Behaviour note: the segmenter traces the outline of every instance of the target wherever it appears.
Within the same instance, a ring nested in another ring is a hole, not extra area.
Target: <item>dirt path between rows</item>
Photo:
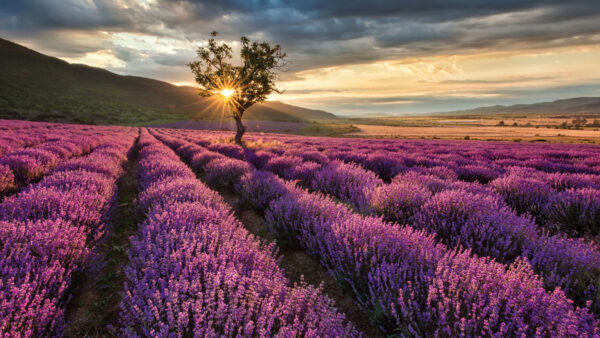
[[[137,231],[138,221],[132,209],[132,203],[138,194],[137,173],[139,160],[138,155],[138,145],[136,140],[134,152],[124,168],[126,173],[118,180],[118,192],[119,196],[117,208],[113,215],[112,227],[110,234],[99,246],[96,253],[100,261],[97,268],[86,271],[76,282],[76,290],[66,312],[67,325],[66,337],[117,336],[109,327],[117,325],[122,288],[125,279],[123,267],[128,262],[127,249],[130,244],[129,238]]]
[[[350,292],[344,292],[329,273],[314,259],[301,249],[283,249],[279,248],[279,253],[282,257],[280,265],[284,270],[287,278],[293,283],[299,283],[303,281],[310,285],[317,287],[322,284],[324,293],[335,301],[335,305],[341,312],[345,314],[347,319],[353,323],[357,329],[364,333],[365,337],[386,337],[378,328],[371,324],[366,313],[359,308]],[[264,218],[251,209],[244,206],[233,192],[225,190],[218,191],[235,213],[236,218],[241,222],[248,231],[267,243],[274,242],[275,238],[269,231],[264,221]]]

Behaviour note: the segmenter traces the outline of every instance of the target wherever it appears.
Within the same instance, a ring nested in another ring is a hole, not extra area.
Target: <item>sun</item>
[[[219,91],[219,93],[220,95],[227,99],[228,99],[235,94],[235,89],[228,88],[224,88]]]

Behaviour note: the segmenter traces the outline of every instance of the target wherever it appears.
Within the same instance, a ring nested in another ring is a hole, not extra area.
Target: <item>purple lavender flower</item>
[[[244,152],[243,148],[237,145],[224,143],[216,143],[207,147],[209,150],[217,152],[222,154],[228,157],[231,157],[240,160],[245,160]]]
[[[500,172],[489,167],[489,165],[463,165],[465,166],[460,166],[455,170],[457,174],[459,179],[470,182],[477,181],[484,184],[489,182],[496,178],[500,175]]]
[[[110,177],[85,170],[79,169],[56,172],[24,190],[3,200],[0,204],[0,245],[0,274],[0,330],[5,334],[12,336],[62,336],[64,328],[64,309],[69,296],[71,280],[74,273],[83,270],[87,264],[93,247],[103,235],[110,208],[114,203],[116,195],[116,176]],[[83,158],[98,165],[104,160],[120,161],[113,157],[97,156],[93,153]],[[134,137],[131,133],[120,134],[113,131],[111,135],[133,145]],[[128,148],[122,148],[124,154]]]
[[[600,233],[600,189],[584,188],[582,189],[570,189],[553,195],[546,207],[545,214],[549,224],[553,227],[562,231],[576,235],[583,235],[585,234],[596,235]]]
[[[248,163],[240,160],[225,158],[223,159],[215,159],[206,164],[204,168],[206,182],[217,187],[232,187],[238,181],[241,176],[250,171],[251,167]]]
[[[127,281],[121,305],[120,320],[122,327],[121,334],[127,336],[181,335],[208,336],[224,335],[261,336],[356,336],[360,334],[335,309],[332,302],[317,289],[303,285],[289,286],[283,272],[278,266],[273,245],[265,245],[248,233],[233,216],[231,211],[217,195],[197,180],[188,178],[191,169],[177,173],[169,168],[181,167],[182,163],[164,151],[165,156],[156,168],[157,172],[147,177],[142,173],[145,184],[137,204],[147,210],[148,217],[132,240],[129,262],[125,269]],[[217,159],[207,163],[206,174],[220,173],[222,169],[232,175],[229,180],[239,180],[239,176],[233,174],[239,168],[244,168],[240,175],[249,174],[248,163],[230,159]],[[141,137],[145,145],[157,147],[161,145],[144,131]],[[139,167],[152,167],[156,157],[142,157]],[[160,169],[168,171],[168,181],[161,178]]]
[[[0,164],[0,193],[2,193],[10,190],[14,188],[15,182],[14,174],[13,174],[12,170],[8,166]]]
[[[376,176],[373,172],[367,171],[357,165],[349,164],[337,161],[333,161],[315,174],[315,179],[312,181],[311,188],[330,194],[345,202],[349,203],[359,210],[368,210],[369,194],[377,187],[383,184],[383,181]]]
[[[515,173],[512,173],[504,177],[495,180],[489,183],[499,194],[503,196],[506,202],[516,211],[521,214],[528,213],[539,219],[540,223],[543,223],[544,211],[551,197],[555,192],[549,184],[533,177],[522,176]]]
[[[250,171],[242,176],[239,181],[235,186],[235,190],[238,195],[244,202],[251,206],[256,210],[263,212],[268,207],[270,202],[283,196],[288,192],[290,188],[288,184],[270,172],[260,171]]]
[[[370,206],[375,214],[382,215],[384,219],[390,222],[402,224],[408,224],[412,223],[412,217],[426,202],[433,195],[428,189],[408,182],[393,182],[393,183],[376,188],[371,197]]]

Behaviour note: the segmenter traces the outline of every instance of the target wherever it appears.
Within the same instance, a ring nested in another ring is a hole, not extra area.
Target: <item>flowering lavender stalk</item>
[[[366,308],[385,331],[416,335],[429,335],[450,326],[452,334],[459,334],[458,324],[465,322],[470,323],[472,332],[484,332],[510,335],[518,332],[551,334],[569,330],[570,334],[598,332],[598,324],[585,309],[574,311],[570,302],[560,290],[548,295],[542,284],[530,270],[505,271],[506,266],[475,258],[467,258],[469,254],[462,254],[459,261],[452,260],[447,262],[443,259],[449,251],[435,243],[432,237],[408,227],[397,229],[375,218],[363,218],[325,198],[320,198],[306,193],[299,197],[291,195],[272,202],[266,213],[266,218],[273,229],[287,236],[295,235],[299,244],[319,260],[342,283],[346,284],[355,294],[361,305]],[[444,287],[446,279],[445,270],[452,271],[465,263],[470,270],[485,273],[487,268],[493,275],[489,279],[495,283],[479,289],[476,294],[489,301],[477,304],[456,290],[471,290],[469,286],[478,285],[479,275],[461,275],[455,287],[444,289],[444,303],[432,300],[433,287]],[[455,314],[454,309],[463,308],[467,309],[480,308],[478,312],[462,312]],[[558,315],[550,304],[558,303],[563,315]],[[518,305],[534,299],[536,303],[529,308]],[[532,308],[537,312],[535,320],[530,321]],[[518,300],[513,298],[513,294],[524,295]],[[508,278],[508,274],[518,274],[513,280]],[[524,284],[511,283],[514,279]],[[509,308],[501,304],[512,304]]]
[[[219,158],[211,161],[204,166],[205,178],[206,182],[212,186],[224,188],[231,188],[238,181],[241,176],[250,171],[250,166],[247,162],[233,158]]]
[[[545,210],[549,225],[561,231],[576,235],[582,235],[587,234],[592,235],[596,235],[600,233],[600,189],[588,188],[570,189],[553,195]]]
[[[277,155],[272,157],[264,166],[264,170],[272,172],[279,176],[283,177],[287,179],[293,179],[291,170],[295,167],[300,166],[303,162],[302,157],[288,155],[282,156]]]
[[[592,307],[597,308],[595,276],[598,272],[598,250],[592,245],[581,242],[573,242],[557,236],[550,238],[540,233],[532,222],[517,216],[496,199],[500,196],[494,189],[480,184],[460,181],[445,180],[429,175],[410,171],[397,176],[392,184],[379,186],[372,195],[368,209],[392,222],[409,223],[413,214],[417,213],[430,194],[418,187],[426,187],[434,193],[446,190],[458,190],[462,192],[450,192],[440,195],[440,200],[452,195],[457,197],[440,204],[446,208],[444,212],[415,225],[437,234],[441,241],[451,246],[461,245],[470,248],[479,255],[496,258],[508,264],[518,257],[526,257],[534,263],[535,271],[544,277],[545,285],[550,290],[560,285],[578,305],[584,305],[587,300],[593,300]],[[265,168],[285,178],[300,178],[290,174],[292,168],[300,166],[296,157],[286,155],[272,156],[270,162],[278,165],[266,165]],[[336,178],[336,172],[329,174],[331,184],[320,184],[319,189],[354,205],[352,200],[336,190],[336,179],[344,183],[353,179],[344,180]],[[508,168],[509,177],[518,178],[515,182],[529,175],[529,181],[539,182],[545,173],[521,168]],[[461,203],[473,206],[460,211],[463,216],[453,219],[452,207]],[[312,178],[308,175],[308,179],[300,180],[301,184],[311,186]],[[562,252],[561,256],[551,255],[548,250],[548,246],[557,252]],[[288,246],[290,241],[284,239],[287,235],[283,235],[278,238]],[[255,197],[263,206],[269,202]],[[522,204],[530,207],[531,202],[526,199]],[[294,150],[289,152],[301,155],[302,151]],[[452,178],[447,172],[443,171],[442,175]],[[463,163],[462,168],[473,167]]]
[[[490,184],[499,194],[503,196],[506,202],[516,211],[521,214],[528,213],[537,218],[539,223],[543,224],[545,216],[543,212],[547,205],[551,196],[555,192],[549,184],[537,178],[524,176],[522,172],[513,172],[506,176],[494,180]]]
[[[353,290],[360,303],[386,331],[409,335],[458,334],[465,331],[471,334],[582,335],[598,334],[598,323],[586,309],[574,310],[562,291],[558,290],[551,294],[545,291],[542,280],[534,274],[528,264],[519,259],[510,267],[482,258],[471,257],[470,253],[450,250],[435,243],[432,237],[408,227],[398,229],[375,218],[364,218],[325,198],[306,193],[285,193],[285,186],[281,186],[283,190],[272,194],[273,198],[284,195],[271,202],[266,212],[266,217],[270,226],[280,237],[293,241],[321,261],[341,283]],[[247,175],[237,187],[251,196],[264,189],[263,185],[246,181],[252,177]],[[449,272],[460,271],[457,279],[446,279]],[[256,177],[268,180],[264,174]],[[489,196],[497,203],[497,197]],[[466,309],[457,313],[454,309]],[[504,209],[514,217],[512,211]]]
[[[283,196],[286,195],[291,187],[282,180],[270,172],[262,171],[250,171],[242,176],[237,183],[235,187],[235,191],[241,199],[255,210],[262,212],[268,208],[270,202]]]
[[[8,167],[12,170],[16,182],[20,182],[25,183],[32,180],[37,179],[51,171],[55,166],[65,159],[83,154],[100,143],[101,139],[98,137],[81,137],[75,133],[67,133],[61,135],[59,140],[43,143],[33,147],[14,151],[7,154],[0,158],[0,165]],[[77,137],[77,141],[66,141],[66,139]]]
[[[344,323],[344,316],[336,311],[332,302],[317,289],[302,284],[291,286],[278,266],[273,244],[266,246],[246,231],[219,196],[197,180],[188,178],[194,173],[180,162],[173,153],[144,130],[141,137],[140,166],[147,170],[141,171],[142,191],[136,205],[148,215],[134,238],[129,252],[130,260],[125,269],[127,280],[121,306],[120,318],[123,336],[217,336],[356,336],[360,334],[350,325]],[[184,152],[182,145],[169,140],[168,144]]]
[[[85,158],[89,163],[86,170],[79,169],[56,172],[21,192],[5,199],[0,205],[0,296],[0,331],[8,336],[43,336],[62,335],[64,327],[64,309],[69,297],[69,289],[73,274],[83,270],[88,262],[94,245],[103,235],[110,207],[116,200],[116,176],[107,176],[94,171],[94,167],[103,167],[106,161],[124,162],[113,157],[100,156],[93,152]],[[122,141],[112,146],[113,153],[119,152],[126,153],[133,144],[134,134],[114,131],[108,136]],[[103,152],[106,148],[97,151]]]
[[[554,172],[556,173],[547,174],[546,178],[554,189],[558,191],[562,191],[570,189],[591,188],[596,189],[600,189],[600,176],[596,175],[588,174],[578,174],[566,173]]]
[[[15,180],[14,175],[12,171],[9,166],[4,165],[0,164],[0,193],[6,192],[12,190],[15,186]]]
[[[335,161],[329,164],[315,174],[315,178],[311,183],[311,188],[330,194],[345,202],[349,203],[358,210],[363,211],[368,210],[370,195],[375,188],[382,185],[383,181],[377,177],[374,173],[367,171],[358,166]]]
[[[47,141],[55,137],[54,132],[62,133],[63,132],[72,132],[75,128],[71,125],[67,125],[57,124],[53,126],[53,132],[48,132],[47,125],[40,123],[26,121],[8,120],[2,120],[2,128],[0,128],[0,155],[30,147],[32,147]],[[64,135],[58,135],[59,138]]]
[[[386,221],[401,224],[411,224],[415,213],[425,204],[427,200],[431,198],[432,194],[429,190],[421,186],[411,184],[407,182],[394,182],[388,185],[383,185],[375,189],[368,204],[374,213],[383,216]]]
[[[478,181],[484,184],[489,182],[496,178],[500,176],[500,172],[491,168],[488,162],[487,165],[483,164],[475,165],[471,164],[460,166],[455,169],[459,179],[470,182],[474,181]]]
[[[460,245],[470,249],[480,256],[492,257],[501,262],[510,263],[520,257],[528,259],[531,263],[535,272],[542,276],[547,289],[552,290],[558,286],[562,287],[568,296],[582,306],[589,300],[593,301],[593,307],[597,307],[600,300],[597,295],[596,276],[600,275],[600,253],[595,245],[581,241],[571,240],[559,235],[551,237],[540,231],[530,219],[518,216],[498,199],[488,195],[474,194],[461,190],[452,190],[439,193],[426,202],[414,218],[413,226],[436,234],[443,243],[451,247]]]

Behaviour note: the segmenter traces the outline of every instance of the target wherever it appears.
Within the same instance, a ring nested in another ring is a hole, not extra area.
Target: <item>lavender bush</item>
[[[107,176],[94,171],[93,167],[103,167],[107,158],[92,154],[81,159],[89,162],[86,170],[64,170],[48,176],[21,192],[7,198],[0,205],[0,304],[0,331],[7,336],[47,336],[62,335],[64,327],[64,309],[68,299],[73,274],[83,270],[89,261],[95,245],[104,234],[109,216],[110,207],[116,201],[115,186],[117,176]],[[133,144],[134,138],[132,131],[113,131],[110,137],[120,139],[119,145],[113,145],[113,151],[126,153]],[[124,161],[113,159],[119,166]]]
[[[359,303],[369,311],[373,320],[388,332],[410,335],[460,334],[460,332],[484,332],[491,334],[561,335],[598,333],[598,323],[585,308],[574,309],[564,293],[558,289],[552,293],[545,291],[543,280],[533,273],[532,269],[524,259],[517,256],[510,267],[484,258],[472,257],[469,252],[450,250],[436,243],[433,237],[408,227],[398,228],[374,218],[365,218],[328,199],[301,192],[287,193],[281,184],[282,189],[271,195],[275,198],[264,213],[269,225],[279,238],[294,242],[319,260],[341,283],[353,291]],[[238,190],[250,196],[264,188],[259,182],[248,182],[251,178],[248,173]],[[495,209],[519,219],[493,192],[490,198]],[[446,273],[455,269],[464,277],[445,284]],[[469,276],[469,272],[484,271],[490,279],[478,285],[476,281],[483,281],[477,273]],[[540,236],[571,248],[575,247],[564,240]],[[451,182],[445,190],[451,193],[463,186]],[[490,189],[477,186],[473,192],[490,193]],[[523,219],[526,229],[535,228],[533,222]],[[578,264],[573,260],[562,267],[572,267]],[[545,263],[537,262],[535,264],[552,266],[551,258]],[[592,248],[588,256],[593,258],[596,251]],[[472,311],[476,303],[482,310]],[[550,257],[542,252],[541,257]],[[458,313],[453,309],[464,309]],[[403,257],[393,259],[385,257]]]
[[[596,235],[600,233],[600,189],[588,188],[570,189],[553,195],[545,210],[548,221],[552,226],[558,229],[575,235],[584,234]]]
[[[231,211],[217,195],[197,180],[189,178],[192,172],[177,159],[172,152],[144,131],[141,138],[145,145],[140,152],[140,166],[149,170],[140,172],[143,189],[136,204],[148,216],[132,240],[129,262],[125,269],[127,280],[121,305],[120,320],[122,325],[121,334],[125,336],[274,336],[356,336],[360,334],[350,325],[344,323],[344,317],[335,310],[332,302],[317,289],[304,285],[290,286],[278,264],[273,245],[265,245],[248,233],[232,215]],[[227,168],[228,163],[217,163],[206,171],[207,175],[223,167]],[[182,145],[166,141],[177,149]]]

